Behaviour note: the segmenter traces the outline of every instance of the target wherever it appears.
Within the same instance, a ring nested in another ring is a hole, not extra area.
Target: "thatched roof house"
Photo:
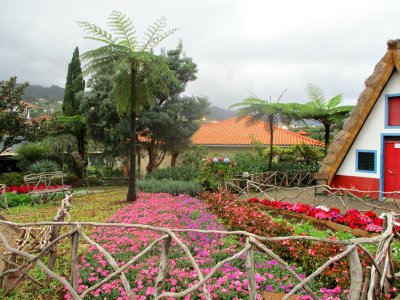
[[[367,191],[381,191],[381,193],[369,193],[370,196],[377,197],[382,196],[382,192],[387,193],[400,190],[400,40],[391,40],[387,42],[388,48],[386,53],[376,66],[373,73],[365,82],[365,88],[358,100],[357,105],[352,112],[343,129],[336,137],[319,171],[315,176],[319,183],[326,184],[336,187],[344,187]]]

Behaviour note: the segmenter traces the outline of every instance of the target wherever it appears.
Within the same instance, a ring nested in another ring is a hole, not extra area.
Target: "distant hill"
[[[23,95],[24,99],[25,100],[30,103],[36,103],[38,99],[43,98],[51,102],[53,102],[62,101],[64,97],[64,88],[58,87],[60,86],[53,85],[50,87],[43,87],[39,85],[32,85],[25,89],[24,97]]]
[[[235,112],[225,109],[215,106],[211,106],[209,110],[210,112],[206,117],[207,120],[215,120],[220,121],[224,120],[229,119],[235,116]]]

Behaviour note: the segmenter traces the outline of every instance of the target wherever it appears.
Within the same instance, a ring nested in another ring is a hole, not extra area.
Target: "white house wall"
[[[381,162],[381,133],[395,133],[400,135],[400,129],[391,129],[385,128],[385,95],[390,94],[400,94],[400,75],[396,70],[392,75],[367,119],[359,134],[358,135],[339,169],[336,175],[353,176],[372,178],[380,178]],[[376,156],[377,164],[375,173],[356,172],[356,150],[369,150],[376,151]]]

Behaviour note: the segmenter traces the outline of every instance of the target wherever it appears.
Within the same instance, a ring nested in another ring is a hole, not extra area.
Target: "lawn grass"
[[[70,213],[72,221],[84,221],[103,222],[109,217],[110,217],[122,207],[130,203],[125,201],[127,190],[127,188],[121,187],[97,187],[89,189],[89,194],[86,194],[86,189],[76,190],[71,205],[71,209]],[[24,205],[10,208],[7,218],[11,221],[19,223],[45,221],[51,221],[56,214],[59,207],[50,202],[42,205]]]
[[[96,187],[89,189],[89,194],[87,194],[85,189],[75,191],[74,196],[71,202],[71,209],[70,213],[72,221],[81,221],[104,222],[116,213],[120,208],[130,204],[126,199],[127,188],[121,187]],[[56,214],[59,206],[52,203],[47,203],[42,205],[26,205],[10,208],[7,218],[11,221],[18,223],[36,222],[43,221],[51,221]],[[14,300],[15,299],[27,300],[34,299],[43,299],[50,300],[63,298],[62,285],[55,281],[51,281],[50,286],[46,288],[41,287],[28,281],[24,281],[18,288],[14,289],[6,299]],[[58,250],[59,255],[55,267],[56,273],[69,277],[70,271],[70,247],[68,238],[59,243]],[[38,279],[43,282],[45,275],[37,266],[30,271],[30,275]],[[80,240],[79,253],[81,254],[85,252],[87,246]]]

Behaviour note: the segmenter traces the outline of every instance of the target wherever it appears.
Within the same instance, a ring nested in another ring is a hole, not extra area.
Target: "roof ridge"
[[[355,107],[352,111],[343,128],[336,136],[329,148],[328,153],[322,163],[319,171],[316,175],[317,179],[321,180],[320,183],[329,185],[334,176],[339,169],[354,142],[362,128],[364,123],[377,102],[382,91],[390,79],[394,69],[400,72],[400,39],[396,40],[391,40],[387,42],[388,49],[384,55],[375,66],[373,72],[366,80],[362,91],[358,99]]]

